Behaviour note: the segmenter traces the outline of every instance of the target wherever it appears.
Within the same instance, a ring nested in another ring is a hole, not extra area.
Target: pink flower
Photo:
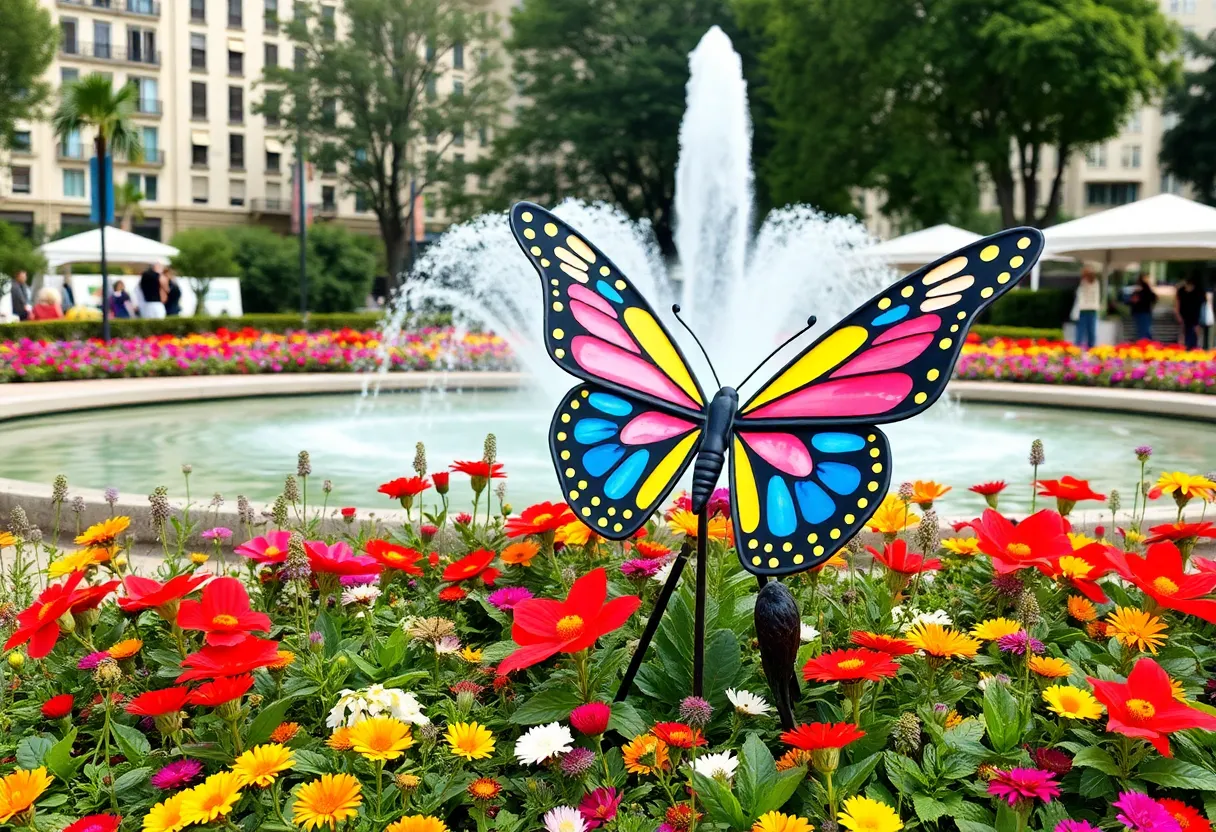
[[[605,788],[601,787],[587,794],[579,804],[578,809],[589,829],[595,829],[605,822],[613,820],[616,816],[621,799],[621,794],[614,788]]]
[[[1175,817],[1157,801],[1142,793],[1129,791],[1121,793],[1118,799],[1111,805],[1119,811],[1115,818],[1132,832],[1181,832],[1181,826]]]
[[[225,527],[216,527],[204,531],[201,536],[203,540],[229,540],[233,535],[233,531]]]
[[[1053,832],[1101,832],[1100,829],[1087,821],[1081,820],[1066,819],[1059,822],[1055,827]]]
[[[533,593],[525,587],[505,587],[495,591],[488,596],[487,601],[496,608],[502,611],[512,610],[518,604],[533,597]]]
[[[380,566],[375,559],[368,556],[354,554],[349,544],[343,541],[328,545],[323,541],[306,541],[305,546],[309,560],[310,566],[314,573],[323,573],[341,575],[368,575],[380,572]]]
[[[257,563],[283,563],[287,558],[290,533],[286,531],[271,531],[262,536],[254,538],[234,548],[234,552],[250,559]]]
[[[1053,772],[1030,768],[1014,768],[1007,771],[997,770],[989,783],[988,792],[994,796],[1006,799],[1010,806],[1014,806],[1020,802],[1030,802],[1036,799],[1048,802],[1061,794]]]
[[[159,789],[166,790],[178,789],[188,784],[202,771],[203,767],[201,763],[192,759],[184,759],[167,764],[149,778],[153,786]]]
[[[597,736],[603,734],[607,730],[611,714],[610,705],[597,701],[577,706],[570,714],[569,718],[572,726],[583,735],[590,736]]]

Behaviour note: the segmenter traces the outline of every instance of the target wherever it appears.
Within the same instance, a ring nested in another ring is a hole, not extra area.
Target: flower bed
[[[76,531],[77,551],[62,551],[16,509],[1,537],[0,630],[7,651],[0,701],[0,825],[46,832],[173,832],[203,828],[369,832],[561,832],[810,831],[889,832],[917,828],[966,832],[1208,832],[1216,785],[1216,710],[1211,707],[1216,564],[1194,552],[1216,536],[1216,525],[1201,520],[1216,483],[1177,472],[1146,479],[1149,447],[1129,457],[1130,493],[1148,495],[1129,508],[1070,477],[1038,480],[1039,511],[1016,525],[998,512],[1004,482],[972,486],[978,517],[943,542],[932,505],[949,487],[933,482],[909,483],[887,496],[869,524],[884,540],[866,556],[855,542],[814,570],[788,580],[801,620],[793,721],[782,726],[760,661],[751,616],[757,587],[732,550],[729,493],[714,494],[707,531],[709,592],[704,695],[691,696],[693,578],[688,569],[627,698],[612,701],[633,645],[679,552],[692,548],[698,525],[682,495],[629,542],[603,541],[563,503],[540,503],[514,515],[504,503],[507,477],[490,436],[482,458],[430,473],[420,444],[413,474],[385,482],[380,491],[409,518],[394,527],[342,508],[343,533],[322,538],[307,486],[315,476],[306,452],[268,518],[257,518],[240,499],[240,529],[210,527],[208,506],[173,511],[160,488],[149,499],[163,549],[152,564],[131,555],[122,516]],[[1113,516],[1107,540],[1071,533],[1067,517],[1076,505],[1105,503]],[[1159,499],[1175,503],[1179,522],[1144,529],[1144,504]],[[67,482],[59,479],[52,493],[69,509]],[[1030,454],[1036,480],[1043,455],[1038,442]]]
[[[379,332],[346,330],[279,334],[247,329],[235,331],[221,329],[213,333],[117,339],[107,344],[99,340],[77,341],[33,341],[0,342],[0,382],[196,375],[366,371],[378,367],[380,349]],[[460,370],[502,369],[511,365],[505,341],[491,334],[461,333],[449,328],[429,328],[407,334],[404,343],[388,348],[387,355],[391,370],[455,369]]]
[[[1199,393],[1216,393],[1216,350],[1185,350],[1179,346],[1146,342],[1099,347],[1087,352],[1067,342],[1039,340],[1016,340],[1000,338],[984,342],[968,342],[955,371],[959,379],[1147,389]]]

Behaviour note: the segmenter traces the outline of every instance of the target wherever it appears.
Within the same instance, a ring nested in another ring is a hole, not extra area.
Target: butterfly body
[[[691,505],[693,513],[699,513],[704,509],[710,498],[725,465],[727,452],[730,446],[731,433],[738,406],[738,392],[732,387],[723,387],[713,398],[707,410],[703,437],[694,464],[691,497]]]

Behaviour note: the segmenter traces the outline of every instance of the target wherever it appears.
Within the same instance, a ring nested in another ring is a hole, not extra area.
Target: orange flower
[[[1078,596],[1070,596],[1067,601],[1067,606],[1068,614],[1073,618],[1083,623],[1094,621],[1097,615],[1096,609],[1093,603],[1084,597]]]
[[[107,651],[112,658],[117,659],[125,659],[130,658],[138,653],[143,648],[143,641],[137,638],[131,638],[119,642],[110,647]]]
[[[633,544],[638,555],[647,559],[656,559],[663,558],[671,554],[673,550],[669,547],[654,541],[641,540]]]
[[[926,510],[931,507],[933,502],[941,497],[951,490],[950,486],[943,485],[934,481],[923,481],[917,480],[912,483],[912,502],[916,503],[919,507]]]
[[[500,557],[505,564],[529,567],[533,558],[540,552],[540,545],[535,542],[526,540],[509,544],[502,551]]]
[[[637,737],[622,748],[622,753],[627,772],[641,775],[656,773],[666,770],[670,764],[667,744],[653,735],[648,733]]]

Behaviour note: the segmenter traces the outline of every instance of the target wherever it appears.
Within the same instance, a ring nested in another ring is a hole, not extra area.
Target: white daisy
[[[360,584],[344,589],[341,596],[341,601],[343,605],[360,604],[371,605],[380,597],[381,591],[378,587],[372,584]]]
[[[514,752],[520,764],[538,764],[560,753],[572,751],[574,739],[569,729],[556,721],[550,724],[533,727],[516,741]]]
[[[726,695],[739,714],[751,716],[757,716],[765,714],[772,709],[764,698],[746,690],[726,689]]]
[[[422,712],[422,707],[414,695],[397,688],[386,688],[379,684],[374,684],[358,691],[345,689],[340,692],[338,701],[327,716],[326,724],[331,729],[341,726],[352,726],[372,717],[387,714],[403,721],[419,725],[427,724],[429,720]]]
[[[725,752],[717,753],[700,756],[693,762],[692,767],[696,772],[710,778],[728,780],[733,776],[739,764],[738,760],[730,750]]]
[[[546,832],[587,832],[588,828],[584,819],[577,809],[566,806],[559,806],[546,813],[542,818]]]
[[[455,636],[444,636],[437,641],[434,646],[436,653],[441,655],[459,652],[461,645],[460,639]]]
[[[953,622],[946,610],[939,609],[932,612],[926,612],[902,606],[898,606],[892,609],[892,616],[894,621],[899,624],[901,632],[907,632],[918,624],[927,623],[932,623],[944,626],[951,626]]]
[[[800,640],[804,643],[812,642],[819,638],[820,634],[818,630],[812,626],[803,622],[800,625]]]
[[[429,718],[424,714],[420,703],[414,694],[400,689],[393,688],[384,690],[388,704],[388,712],[395,718],[405,722],[417,725],[424,725],[430,722]]]

